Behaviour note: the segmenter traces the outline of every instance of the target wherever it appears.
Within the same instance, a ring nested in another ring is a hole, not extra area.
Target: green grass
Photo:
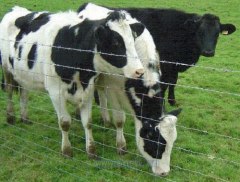
[[[70,159],[63,158],[60,154],[60,146],[61,136],[58,130],[57,119],[49,98],[45,93],[32,93],[29,105],[30,120],[34,121],[34,125],[23,125],[18,121],[14,127],[6,124],[5,111],[7,94],[1,91],[0,92],[0,181],[96,181],[100,182],[111,181],[166,181],[170,180],[179,181],[220,181],[219,178],[229,181],[239,181],[240,173],[240,118],[240,97],[229,94],[223,94],[179,86],[176,89],[176,97],[183,110],[178,123],[178,138],[173,149],[171,162],[172,168],[170,175],[163,179],[151,175],[151,170],[146,161],[137,155],[129,154],[122,156],[118,156],[115,149],[97,143],[97,152],[101,159],[96,161],[88,159],[85,151],[84,132],[80,123],[72,122],[70,139],[74,148],[74,158]],[[177,8],[202,14],[208,12],[218,15],[223,23],[231,22],[239,28],[240,5],[238,0],[204,0],[200,1],[184,0],[173,0],[169,1],[157,0],[137,0],[133,1],[125,0],[118,1],[106,0],[93,1],[103,5],[118,7],[160,7]],[[224,92],[240,94],[240,87],[239,73],[209,70],[199,67],[195,67],[180,75],[178,84]],[[239,54],[240,44],[240,34],[239,30],[230,36],[221,36],[219,40],[214,58],[207,58],[201,57],[198,66],[220,68],[232,70],[240,70],[240,58]],[[54,12],[71,9],[76,10],[83,1],[71,0],[17,0],[0,0],[0,18],[13,6],[18,5],[34,10],[46,10]],[[97,127],[93,127],[95,141],[107,145],[115,146],[115,132]],[[128,149],[132,153],[137,153],[134,136],[126,136]],[[93,114],[93,120],[96,125],[103,126],[100,119],[99,110],[95,106]],[[134,134],[134,123],[129,117],[125,127],[125,132]],[[19,97],[15,95],[14,100],[18,118],[19,116]],[[184,127],[207,131],[209,133],[184,128]],[[74,114],[74,109],[70,106],[70,111]],[[227,138],[219,135],[230,136],[234,138]],[[168,105],[168,109],[173,108]],[[141,170],[137,171],[132,168]]]

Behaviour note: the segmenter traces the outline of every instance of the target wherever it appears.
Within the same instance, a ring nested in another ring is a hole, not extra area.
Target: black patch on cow
[[[109,63],[114,66],[118,68],[121,68],[125,66],[127,62],[126,48],[125,45],[123,38],[117,32],[113,31],[112,31],[107,27],[103,28],[99,28],[95,34],[95,36],[98,36],[97,40],[97,51],[100,52],[101,52],[101,56]],[[115,55],[110,55],[113,54]],[[114,56],[117,55],[119,56]]]
[[[9,57],[9,62],[11,65],[13,69],[14,67],[14,58],[13,57]]]
[[[154,84],[153,86],[151,86],[151,89],[155,90],[157,92],[157,91],[160,91],[160,84],[159,83]],[[163,99],[163,98],[162,98]],[[163,101],[164,101],[164,100]]]
[[[31,32],[35,32],[37,31],[44,25],[49,21],[49,17],[50,13],[43,13],[36,18],[33,17],[38,13],[34,12],[29,14],[28,14],[25,16],[21,17],[17,19],[16,18],[15,24],[20,30],[20,31],[16,37],[16,41],[14,46],[15,48],[16,49],[20,40],[22,39],[24,35],[29,34]]]
[[[18,58],[18,60],[19,62],[22,56],[22,52],[23,46],[21,45],[20,47],[19,45],[18,52],[19,50],[18,55],[19,60]]]
[[[36,58],[36,56],[37,44],[35,44],[37,43],[33,44],[28,55],[28,68],[31,69],[33,68]]]
[[[93,62],[94,53],[93,53],[95,45],[94,30],[93,22],[89,21],[90,20],[86,20],[78,25],[72,27],[66,26],[60,29],[56,37],[53,45],[51,59],[56,64],[55,68],[56,72],[61,78],[63,82],[70,84],[74,74],[79,71],[80,80],[82,87],[83,85],[84,90],[88,85],[91,78],[97,74],[94,69]],[[89,50],[89,52],[85,51],[79,51],[59,48],[55,48],[59,46],[75,49],[85,50]],[[76,29],[79,29],[77,35],[75,35]]]
[[[143,24],[139,23],[133,23],[135,24],[130,24],[131,29],[133,33],[134,37],[135,38],[141,35],[143,32],[145,28],[145,26]]]
[[[159,159],[163,158],[162,157],[162,155],[165,150],[166,145],[166,141],[163,137],[160,132],[156,127],[156,123],[151,122],[147,121],[143,121],[143,126],[140,130],[140,137],[142,137],[144,142],[144,151],[154,158]]]
[[[77,83],[75,82],[73,82],[71,87],[72,88],[68,89],[68,93],[72,95],[74,95],[76,93],[77,89]]]

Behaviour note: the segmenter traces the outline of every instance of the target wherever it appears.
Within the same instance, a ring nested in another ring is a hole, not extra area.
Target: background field
[[[100,182],[111,181],[222,181],[239,181],[240,173],[240,86],[240,58],[239,54],[240,44],[240,34],[238,29],[232,36],[220,36],[214,59],[201,57],[197,66],[180,75],[176,93],[179,106],[183,108],[183,112],[179,118],[178,127],[178,138],[173,149],[171,162],[172,170],[168,177],[162,178],[152,175],[150,167],[139,154],[136,148],[134,134],[134,122],[128,117],[125,129],[127,142],[129,153],[123,156],[117,156],[115,146],[115,135],[114,128],[105,128],[101,121],[98,108],[94,106],[94,136],[97,142],[97,150],[100,160],[96,161],[88,159],[85,150],[84,133],[80,122],[74,122],[71,131],[71,142],[74,147],[74,159],[65,159],[60,154],[60,134],[55,113],[48,97],[45,93],[32,92],[29,107],[30,119],[34,122],[33,125],[24,125],[19,122],[14,126],[7,125],[5,120],[6,94],[0,90],[0,181],[96,181]],[[239,0],[204,0],[200,1],[184,0],[173,0],[169,1],[157,0],[136,0],[132,1],[126,0],[117,1],[109,0],[101,0],[92,2],[108,6],[119,7],[159,7],[176,8],[201,14],[209,12],[218,15],[223,23],[234,23],[239,30],[240,25],[240,5]],[[85,1],[75,0],[0,0],[0,18],[13,6],[18,5],[34,10],[46,10],[54,12],[71,9],[75,10]],[[19,111],[19,96],[14,96],[16,111]],[[70,107],[71,113],[74,113],[74,108]],[[207,69],[209,67],[216,69]]]

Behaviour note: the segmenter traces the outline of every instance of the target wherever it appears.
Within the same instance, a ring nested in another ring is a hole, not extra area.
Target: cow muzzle
[[[213,50],[203,50],[202,53],[203,56],[208,57],[213,57],[215,55],[215,51]]]
[[[165,170],[164,170],[161,168],[157,166],[153,166],[152,169],[153,173],[160,176],[167,176],[169,174],[170,170],[169,168]]]

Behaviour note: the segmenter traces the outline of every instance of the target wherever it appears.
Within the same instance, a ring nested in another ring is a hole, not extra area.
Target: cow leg
[[[176,83],[177,83],[178,75],[177,71],[176,73],[175,71],[171,76],[171,77],[170,81],[171,85],[169,85],[169,89],[168,100],[169,104],[172,106],[176,105],[175,94],[174,92]]]
[[[108,111],[108,107],[106,93],[108,91],[102,88],[98,88],[97,91],[99,97],[99,101],[101,112],[101,116],[104,122],[104,126],[108,126],[107,127],[111,126],[111,122],[110,115]]]
[[[15,117],[14,108],[14,104],[12,99],[13,93],[13,78],[12,74],[7,72],[7,71],[4,70],[5,84],[5,86],[7,94],[7,100],[8,98],[7,103],[7,123],[11,124],[15,124],[16,120]]]
[[[96,151],[94,143],[94,140],[92,134],[92,97],[91,97],[82,105],[80,113],[81,117],[81,120],[85,131],[86,149],[87,153],[90,159],[91,158],[96,158]]]
[[[30,120],[29,122],[27,109],[28,97],[28,91],[26,89],[22,88],[20,90],[20,101],[21,117],[21,122],[25,123],[26,124],[30,124],[32,123]]]
[[[124,135],[123,129],[126,118],[125,116],[125,112],[124,111],[114,110],[117,108],[114,108],[113,113],[113,121],[115,125],[116,129],[116,141],[117,151],[119,155],[121,155],[125,154],[127,149],[126,146],[126,141]]]
[[[116,141],[117,151],[119,155],[121,155],[125,154],[127,149],[126,146],[126,141],[124,135],[123,129],[126,117],[125,118],[125,113],[123,110],[121,103],[122,94],[124,95],[126,93],[123,93],[125,91],[120,92],[122,91],[117,92],[112,90],[113,91],[109,91],[107,95],[107,99],[111,104],[112,109],[112,114],[113,122],[116,128]]]
[[[169,85],[168,84],[169,80],[168,82],[169,78],[168,80],[169,76],[166,74],[162,74],[161,79],[161,83],[162,81],[161,86],[161,92],[160,93],[162,98],[164,99],[165,95],[165,93]]]
[[[71,124],[71,117],[69,113],[67,111],[66,105],[66,101],[62,95],[58,93],[60,92],[59,91],[55,92],[51,92],[50,90],[49,94],[56,112],[58,117],[59,128],[60,128],[62,135],[62,144],[61,148],[63,156],[72,157],[73,155],[71,147],[71,144],[69,140],[69,134],[68,134]]]

